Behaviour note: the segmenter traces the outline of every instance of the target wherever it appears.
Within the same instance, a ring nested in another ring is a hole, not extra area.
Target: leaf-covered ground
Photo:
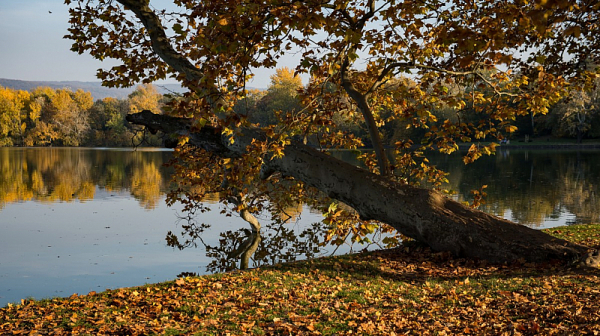
[[[443,253],[433,254],[426,249],[415,247],[404,247],[398,249],[300,262],[241,272],[181,279],[170,282],[89,294],[62,299],[23,302],[0,309],[0,335],[9,334],[57,335],[70,334],[105,335],[188,335],[452,335],[456,334],[533,335],[600,335],[600,270],[552,265],[515,264],[511,265],[490,265],[463,259],[454,259]],[[549,233],[592,246],[600,246],[600,225],[553,228]]]

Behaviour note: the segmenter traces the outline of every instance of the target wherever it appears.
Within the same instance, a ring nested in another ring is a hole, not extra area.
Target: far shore
[[[539,150],[554,149],[565,150],[600,149],[600,139],[587,139],[578,144],[573,141],[565,141],[562,139],[544,138],[540,138],[527,142],[516,140],[512,140],[508,143],[501,144],[499,141],[494,141],[497,145],[497,150],[512,149],[524,149]],[[147,147],[143,146],[135,147],[110,147],[100,146],[96,147],[84,146],[77,147],[63,146],[35,146],[31,147],[25,146],[15,146],[1,147],[0,148],[29,149],[58,148],[70,148],[93,149],[100,150],[104,149],[135,150],[141,151],[148,150],[152,151],[159,150],[173,151],[173,148],[157,147]],[[483,142],[461,143],[457,143],[459,150],[468,150],[473,144],[481,146],[492,144],[492,141],[481,141]],[[370,147],[364,147],[357,149],[334,149],[337,151],[352,151],[354,150],[365,151],[374,150]],[[412,146],[416,149],[420,146],[415,144]],[[386,147],[386,149],[393,149],[393,147]]]
[[[497,150],[510,149],[530,149],[534,150],[551,149],[600,149],[600,143],[583,143],[579,144],[573,143],[565,143],[543,142],[531,142],[527,143],[521,142],[512,142],[509,144],[501,144],[497,146]],[[473,144],[459,144],[459,150],[467,150]]]

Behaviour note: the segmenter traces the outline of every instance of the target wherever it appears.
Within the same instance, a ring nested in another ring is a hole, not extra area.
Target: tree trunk
[[[403,234],[427,245],[436,251],[450,251],[456,256],[483,259],[493,262],[508,262],[519,260],[542,262],[557,259],[569,262],[581,261],[590,265],[598,262],[598,257],[583,246],[558,239],[539,231],[467,207],[446,197],[439,192],[396,183],[385,177],[376,175],[297,142],[285,147],[283,158],[270,160],[263,169],[265,177],[276,171],[299,180],[354,208],[364,220],[376,220],[390,225]],[[253,138],[262,136],[259,131],[245,130],[243,136],[236,139],[234,147],[213,128],[206,127],[194,132],[190,131],[191,120],[154,114],[145,111],[127,116],[127,120],[135,124],[145,125],[152,131],[160,130],[169,133],[189,136],[189,143],[220,155],[231,157],[240,155]]]

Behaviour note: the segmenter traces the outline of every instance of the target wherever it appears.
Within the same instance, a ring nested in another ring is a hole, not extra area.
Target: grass
[[[28,300],[0,309],[0,334],[60,335],[65,334],[98,335],[352,335],[358,334],[381,335],[509,334],[514,335],[577,335],[600,334],[600,270],[553,265],[513,264],[492,265],[467,259],[456,259],[444,253],[433,253],[425,248],[412,247],[296,262],[247,271],[188,278],[157,284],[41,301]],[[550,234],[594,247],[600,246],[600,224],[547,229]]]

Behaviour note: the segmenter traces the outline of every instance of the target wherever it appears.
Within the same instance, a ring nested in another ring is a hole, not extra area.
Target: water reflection
[[[459,200],[470,200],[470,191],[487,184],[487,203],[482,210],[499,215],[503,215],[521,223],[536,226],[554,225],[551,221],[562,220],[568,223],[586,223],[600,221],[600,203],[597,197],[600,184],[600,151],[555,151],[499,150],[497,155],[483,158],[470,165],[464,165],[459,155],[433,154],[431,161],[450,174],[450,188],[458,193],[454,196]],[[113,193],[125,192],[138,201],[143,209],[155,209],[168,191],[171,171],[163,166],[171,157],[171,151],[115,150],[68,148],[0,148],[0,209],[13,202],[32,201],[46,203],[79,201],[83,202],[93,199],[98,190]],[[354,160],[355,154],[349,151],[333,152],[336,157],[349,161]],[[289,209],[284,216],[298,216],[302,211],[302,205],[295,209]],[[214,204],[219,197],[206,198],[207,203]]]
[[[211,195],[205,199],[206,207],[213,210],[198,216],[182,213],[180,203],[168,208],[165,203],[166,194],[169,190],[172,171],[163,165],[173,157],[171,151],[153,150],[64,148],[0,148],[0,306],[28,297],[67,296],[75,292],[84,293],[111,288],[168,280],[185,270],[203,274],[313,257],[328,252],[318,246],[320,239],[317,223],[322,216],[301,205],[285,210],[278,222],[288,222],[282,226],[263,218],[262,236],[246,229],[247,225],[241,218],[220,216],[221,207],[217,203],[219,195]],[[180,247],[202,245],[206,250],[194,249],[174,250],[168,235],[165,244],[165,233],[170,230],[192,233],[197,227],[184,220],[176,225],[177,217],[185,215],[204,222],[197,231],[199,245],[192,241]]]
[[[567,223],[587,223],[600,221],[600,203],[597,196],[600,183],[600,151],[555,151],[499,150],[496,156],[485,157],[465,167],[459,155],[448,156],[434,153],[431,161],[450,174],[450,188],[458,193],[454,196],[459,200],[470,200],[470,191],[487,184],[487,203],[482,210],[499,215],[503,215],[521,223],[536,226],[551,226],[553,221],[561,220]],[[115,150],[68,148],[0,148],[0,210],[8,203],[30,201],[46,203],[79,201],[83,202],[93,199],[98,190],[115,193],[127,192],[145,209],[155,209],[168,190],[171,171],[163,166],[172,156],[171,151]],[[349,161],[354,160],[355,154],[349,151],[333,152],[336,157]],[[290,209],[285,213],[296,217],[302,210],[301,206],[297,209]],[[214,204],[219,197],[207,198],[206,203]]]
[[[313,257],[329,252],[319,246],[324,228],[316,222],[323,218],[302,205],[288,209],[276,221],[269,217],[259,219],[262,225],[260,237],[242,219],[220,216],[217,195],[204,200],[215,211],[199,214],[184,214],[166,206],[164,200],[170,185],[171,171],[163,166],[172,156],[171,151],[159,151],[65,148],[0,148],[0,306],[27,296],[42,297],[79,293],[106,288],[138,285],[147,281],[155,282],[170,279],[183,271],[205,274]],[[488,198],[483,210],[534,226],[547,227],[570,223],[600,222],[600,201],[597,196],[600,183],[600,151],[563,152],[559,151],[512,151],[498,151],[496,156],[486,157],[466,167],[459,156],[435,155],[431,160],[450,173],[450,189],[457,191],[457,200],[470,200],[469,192],[487,183]],[[351,152],[335,152],[335,156],[348,160],[354,157]],[[175,226],[177,215],[186,217]],[[204,252],[187,247],[204,246]],[[165,232],[172,230],[165,244]],[[349,251],[347,247],[336,251],[342,253]],[[184,249],[175,251],[172,247]]]
[[[483,157],[471,164],[465,165],[462,161],[463,152],[447,155],[434,152],[426,154],[431,162],[441,169],[449,173],[450,184],[442,187],[455,193],[452,197],[459,201],[472,202],[471,192],[487,184],[486,204],[479,209],[529,226],[542,228],[568,224],[600,223],[600,200],[597,195],[600,191],[600,150],[515,150],[499,149],[495,155]],[[352,151],[340,151],[332,154],[343,160],[359,165]]]
[[[175,247],[181,250],[202,245],[206,251],[206,255],[212,260],[206,267],[208,273],[224,272],[239,269],[252,268],[279,263],[312,258],[324,254],[324,249],[319,243],[323,241],[325,230],[324,226],[316,222],[309,225],[300,225],[300,213],[284,222],[267,220],[263,221],[264,226],[257,231],[251,227],[237,230],[228,230],[220,232],[218,241],[208,241],[203,238],[203,234],[211,225],[197,221],[203,216],[189,215],[181,219],[181,230],[178,234],[171,231],[167,234],[167,242],[169,246]],[[309,213],[309,208],[304,210]]]
[[[0,209],[10,202],[34,201],[44,203],[86,201],[94,198],[97,186],[101,189],[110,192],[128,191],[145,209],[153,209],[167,190],[170,172],[163,167],[172,155],[170,151],[118,150],[107,150],[72,148],[0,148]]]
[[[436,154],[431,160],[450,173],[450,188],[457,192],[456,199],[461,200],[470,200],[469,191],[487,185],[487,204],[481,207],[483,211],[505,216],[520,223],[538,227],[546,227],[564,224],[575,224],[600,222],[600,201],[597,197],[600,186],[600,152],[595,150],[566,151],[528,150],[499,150],[495,156],[485,157],[468,166],[461,163],[459,155],[444,156]]]

